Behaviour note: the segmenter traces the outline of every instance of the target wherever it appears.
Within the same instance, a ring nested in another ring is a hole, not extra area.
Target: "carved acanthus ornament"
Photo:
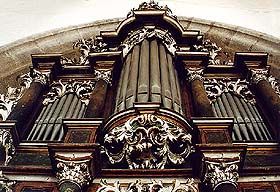
[[[4,165],[7,166],[10,161],[15,153],[15,148],[13,142],[12,136],[10,132],[9,131],[4,129],[0,129],[0,149],[2,148],[1,152],[2,151],[4,151],[5,159]]]
[[[142,114],[129,120],[124,124],[114,128],[107,133],[104,138],[104,150],[108,157],[111,164],[115,164],[120,162],[125,161],[130,169],[162,169],[166,167],[166,165],[179,165],[184,163],[189,154],[193,152],[193,148],[191,142],[191,135],[183,129],[152,114]]]
[[[39,82],[43,84],[47,84],[47,77],[43,74],[35,69],[31,69],[30,72],[27,73],[18,77],[17,80],[19,83],[21,87],[20,88],[16,88],[8,87],[7,93],[5,94],[0,94],[0,120],[1,120],[5,121],[19,100],[23,95],[26,89],[28,89],[33,81],[35,82]]]
[[[202,45],[194,45],[195,52],[196,51],[205,52],[209,52],[209,64],[212,65],[233,65],[229,57],[229,53],[225,52],[222,52],[222,48],[218,46],[217,45],[217,44],[210,41],[211,40],[206,40],[204,41],[203,41]]]
[[[280,97],[280,85],[278,81],[274,76],[270,75],[267,80],[268,80],[268,81],[271,85],[271,86],[279,97]]]
[[[87,65],[89,64],[88,57],[90,53],[99,52],[105,52],[111,50],[103,40],[101,37],[98,37],[94,38],[85,39],[77,40],[79,41],[73,43],[73,49],[78,49],[80,55],[78,59],[75,58],[71,59],[66,57],[62,57],[62,64],[79,65]]]
[[[158,10],[165,11],[165,14],[170,17],[171,17],[176,20],[177,20],[177,16],[173,14],[171,10],[167,5],[163,6],[160,6],[157,1],[156,3],[154,0],[150,0],[149,2],[144,2],[140,4],[138,8],[134,8],[127,14],[127,18],[128,17],[134,16],[134,11],[138,11],[153,10]]]
[[[43,104],[46,105],[51,102],[54,102],[55,100],[60,98],[67,94],[71,93],[75,93],[81,101],[85,103],[86,104],[88,104],[90,96],[91,93],[94,88],[95,84],[95,82],[91,81],[80,82],[76,81],[71,81],[63,82],[60,80],[57,82],[53,82],[50,86],[50,90],[46,95],[44,101],[43,99]]]
[[[97,69],[95,70],[94,71],[95,77],[97,81],[99,80],[103,80],[109,84],[111,85],[112,84],[111,69],[101,70],[102,69],[98,70]]]
[[[12,181],[8,179],[5,175],[4,176],[1,170],[0,172],[0,191],[7,192],[11,192],[15,191],[13,190],[13,186],[17,183],[14,181]]]
[[[204,161],[206,169],[206,172],[204,178],[204,182],[211,187],[214,191],[217,186],[224,183],[230,183],[237,187],[237,181],[239,177],[238,170],[239,168],[240,158],[228,159],[217,159],[205,158]]]
[[[252,69],[250,70],[251,72],[251,83],[256,84],[257,84],[262,80],[267,80],[268,78],[268,74],[269,70],[267,69]]]
[[[227,78],[225,78],[220,80],[214,79],[208,79],[204,81],[204,84],[207,95],[211,102],[213,102],[223,93],[229,92],[232,93],[237,96],[241,97],[246,101],[251,103],[254,104],[256,103],[255,98],[255,96],[248,88],[249,83],[245,80],[237,79],[238,80],[234,80]]]
[[[68,181],[76,183],[81,189],[81,192],[84,187],[89,185],[92,179],[91,175],[89,171],[89,164],[91,160],[91,158],[83,160],[76,161],[60,159],[61,158],[56,158],[57,163],[56,168],[57,166],[57,171],[56,176],[59,182],[59,186],[60,185],[65,182],[69,182]]]
[[[187,81],[190,82],[194,81],[195,80],[199,80],[203,81],[204,80],[203,76],[204,72],[203,73],[204,69],[202,68],[191,67],[187,69]]]
[[[152,180],[152,181],[148,183],[144,183],[139,180],[137,180],[134,182],[129,183],[125,188],[123,184],[118,183],[120,182],[116,182],[113,184],[109,184],[105,181],[101,179],[101,186],[102,187],[98,188],[97,192],[129,192],[133,191],[142,192],[155,192],[159,191],[170,192],[198,192],[198,187],[196,183],[195,184],[194,179],[185,179],[187,180],[183,183],[177,180],[174,180],[173,183],[163,183],[162,181],[158,181]]]
[[[165,31],[159,29],[149,28],[142,28],[142,29],[135,31],[130,32],[128,35],[128,36],[120,46],[121,47],[123,48],[123,56],[125,57],[129,52],[135,45],[140,43],[145,39],[149,38],[156,37],[162,40],[162,42],[172,55],[174,55],[176,50],[176,43],[174,39],[170,33],[167,30]]]

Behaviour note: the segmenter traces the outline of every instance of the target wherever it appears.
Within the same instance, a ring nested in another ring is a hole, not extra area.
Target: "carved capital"
[[[109,159],[109,163],[112,164],[123,162],[127,163],[130,169],[164,169],[166,165],[179,165],[184,163],[189,154],[193,152],[193,149],[191,141],[191,134],[187,133],[184,129],[164,120],[153,114],[142,114],[128,120],[124,123],[108,131],[104,138],[104,149]]]
[[[204,161],[206,172],[205,171],[204,181],[206,185],[207,185],[214,190],[213,191],[220,185],[224,183],[229,183],[237,187],[237,181],[239,177],[238,168],[239,170],[240,157],[238,156],[239,157],[227,158],[217,158],[219,159],[214,158],[204,157]]]
[[[262,80],[267,80],[268,74],[268,72],[269,70],[265,68],[266,69],[250,69],[251,73],[250,83],[251,82],[253,84],[257,84]]]
[[[47,75],[46,75],[35,69],[31,68],[29,72],[18,77],[18,82],[19,80],[20,85],[26,88],[29,88],[32,82],[38,82],[44,85],[46,85],[48,81]]]
[[[279,82],[274,76],[270,75],[268,78],[268,81],[273,89],[274,89],[275,93],[280,97],[280,86]]]
[[[65,192],[69,190],[74,191],[83,191],[83,188],[89,185],[92,179],[89,169],[91,158],[86,159],[82,160],[77,160],[69,158],[70,159],[66,159],[62,157],[56,157],[56,165],[57,171],[56,176],[59,182],[60,190],[61,192]]]
[[[0,191],[7,192],[11,192],[15,191],[13,190],[13,186],[17,183],[14,181],[12,181],[8,179],[5,175],[4,176],[1,170],[0,172]]]
[[[190,82],[194,81],[195,80],[201,80],[202,82],[203,78],[204,70],[203,68],[191,67],[189,68],[187,68],[187,81]]]
[[[0,150],[2,151],[5,153],[3,154],[0,153],[1,156],[4,157],[4,165],[7,166],[10,161],[15,153],[15,149],[11,133],[8,130],[4,129],[0,129],[0,149],[2,148],[4,150]]]
[[[112,83],[111,70],[113,69],[101,69],[99,70],[97,69],[94,70],[95,77],[97,81],[99,80],[103,80],[109,84],[111,85]]]

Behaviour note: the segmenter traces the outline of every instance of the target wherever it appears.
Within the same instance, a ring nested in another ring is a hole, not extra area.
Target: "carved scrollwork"
[[[204,85],[206,90],[207,95],[211,102],[214,102],[218,96],[219,97],[222,93],[226,92],[230,92],[238,96],[243,98],[244,100],[253,104],[257,103],[256,102],[255,99],[255,95],[248,89],[248,85],[249,83],[245,80],[238,79],[236,80],[232,80],[228,78],[225,78],[221,80],[211,79],[206,79],[208,80],[204,81]]]
[[[199,80],[203,81],[204,80],[203,76],[204,72],[204,69],[202,68],[195,68],[191,67],[187,69],[187,81],[190,82],[191,82],[198,79]]]
[[[43,74],[39,71],[35,69],[31,68],[30,70],[31,71],[27,73],[22,75],[17,78],[18,81],[22,87],[29,88],[32,82],[35,81],[33,82],[38,82],[42,84],[47,84],[48,80],[47,76]]]
[[[97,81],[99,80],[103,80],[109,84],[111,85],[112,81],[111,73],[111,69],[106,69],[108,70],[96,70],[94,71],[95,77]]]
[[[8,164],[12,158],[15,153],[15,148],[13,142],[12,136],[10,132],[9,131],[4,129],[0,129],[0,148],[2,148],[5,154],[0,154],[3,155],[4,155],[5,159],[4,165],[8,165]]]
[[[202,45],[194,45],[194,47],[195,51],[208,52],[209,52],[209,56],[210,56],[209,60],[209,64],[212,65],[233,65],[229,57],[229,53],[225,52],[222,52],[222,48],[218,46],[217,45],[217,44],[210,41],[210,40],[207,40],[203,41]]]
[[[280,86],[278,81],[274,76],[270,75],[267,80],[268,80],[268,81],[271,85],[271,86],[274,90],[276,94],[280,97]]]
[[[165,168],[167,164],[179,165],[184,163],[186,159],[193,150],[191,143],[191,135],[181,128],[166,121],[152,114],[143,114],[129,120],[123,125],[114,128],[107,133],[104,138],[104,150],[108,157],[111,164],[115,164],[122,161],[126,161],[130,169],[161,169]]]
[[[153,10],[160,10],[165,11],[165,14],[174,19],[177,20],[177,16],[173,14],[171,10],[167,5],[163,6],[161,6],[156,2],[152,0],[148,2],[144,2],[140,4],[138,8],[133,8],[127,15],[127,17],[130,17],[134,15],[134,11],[138,11]]]
[[[149,38],[156,37],[162,40],[162,42],[169,51],[170,53],[174,55],[177,48],[176,43],[174,39],[170,33],[167,30],[165,31],[157,29],[143,28],[142,29],[135,31],[130,32],[128,35],[128,36],[120,46],[121,47],[123,48],[123,56],[125,57],[129,52],[135,45],[140,43],[145,39]]]
[[[152,181],[148,183],[144,183],[139,180],[137,180],[128,184],[127,187],[123,187],[124,185],[123,183],[122,185],[118,182],[113,183],[115,184],[108,184],[105,180],[101,180],[101,186],[102,187],[98,188],[97,192],[110,192],[108,191],[115,192],[129,192],[133,191],[142,192],[153,192],[157,191],[172,192],[198,192],[198,188],[197,185],[192,178],[189,178],[183,183],[177,180],[174,180],[173,183],[163,183],[163,182],[159,180],[159,181],[152,180]]]
[[[234,185],[235,186],[237,186],[237,181],[239,177],[238,170],[238,165],[240,161],[240,159],[238,159],[230,161],[217,161],[210,159],[205,159],[206,173],[205,172],[204,182],[208,185],[214,190],[219,185],[226,182],[226,183],[230,183]]]
[[[60,186],[63,182],[72,181],[70,182],[75,182],[81,189],[84,187],[89,185],[92,178],[89,171],[88,162],[91,160],[77,161],[64,161],[59,159],[55,159],[58,160],[57,167],[57,171],[56,176],[60,184]]]
[[[258,83],[262,80],[267,80],[268,78],[268,71],[269,73],[268,69],[251,69],[251,83],[257,84]]]
[[[53,84],[51,84],[51,87],[49,93],[46,94],[44,101],[43,99],[43,104],[46,105],[51,102],[54,102],[55,100],[60,98],[69,93],[75,93],[81,101],[85,103],[86,104],[88,104],[91,92],[94,89],[95,83],[91,81],[81,82],[73,81],[63,82],[60,80],[57,82],[53,82]]]
[[[104,40],[100,37],[95,37],[97,38],[81,39],[73,43],[73,49],[78,49],[80,55],[78,59],[75,58],[71,59],[66,57],[62,57],[62,61],[61,62],[62,64],[79,65],[87,65],[89,64],[88,57],[90,53],[99,52],[103,52],[108,51],[110,50],[105,42],[102,41]]]
[[[17,183],[14,181],[12,181],[8,179],[5,175],[4,176],[1,170],[0,172],[0,191],[7,192],[11,192],[15,191],[13,190],[13,186]]]

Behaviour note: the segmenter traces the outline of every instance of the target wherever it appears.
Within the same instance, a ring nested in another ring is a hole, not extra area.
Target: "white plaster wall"
[[[131,8],[137,7],[144,0],[55,0],[0,0],[0,46],[7,44],[19,39],[49,30],[65,27],[72,25],[78,25],[84,23],[88,23],[97,20],[121,17],[125,17]],[[198,0],[160,0],[159,5],[168,5],[172,10],[175,15],[180,16],[194,17],[208,20],[221,22],[248,28],[280,38],[280,0]]]

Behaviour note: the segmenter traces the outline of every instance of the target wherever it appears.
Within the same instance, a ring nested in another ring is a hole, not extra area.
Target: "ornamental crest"
[[[204,83],[207,95],[211,102],[214,102],[218,96],[219,97],[222,93],[226,92],[230,92],[238,96],[243,98],[244,100],[253,104],[255,104],[255,97],[252,92],[248,89],[248,85],[249,83],[245,80],[238,79],[236,80],[232,80],[228,78],[225,78],[221,80],[213,79],[207,79]]]
[[[144,114],[135,117],[129,120],[123,125],[114,128],[107,133],[104,138],[104,150],[109,159],[109,163],[114,164],[122,162],[126,162],[130,170],[131,169],[164,169],[168,165],[180,165],[184,163],[189,154],[193,152],[193,149],[191,141],[191,134],[188,133],[183,129],[152,114]]]

